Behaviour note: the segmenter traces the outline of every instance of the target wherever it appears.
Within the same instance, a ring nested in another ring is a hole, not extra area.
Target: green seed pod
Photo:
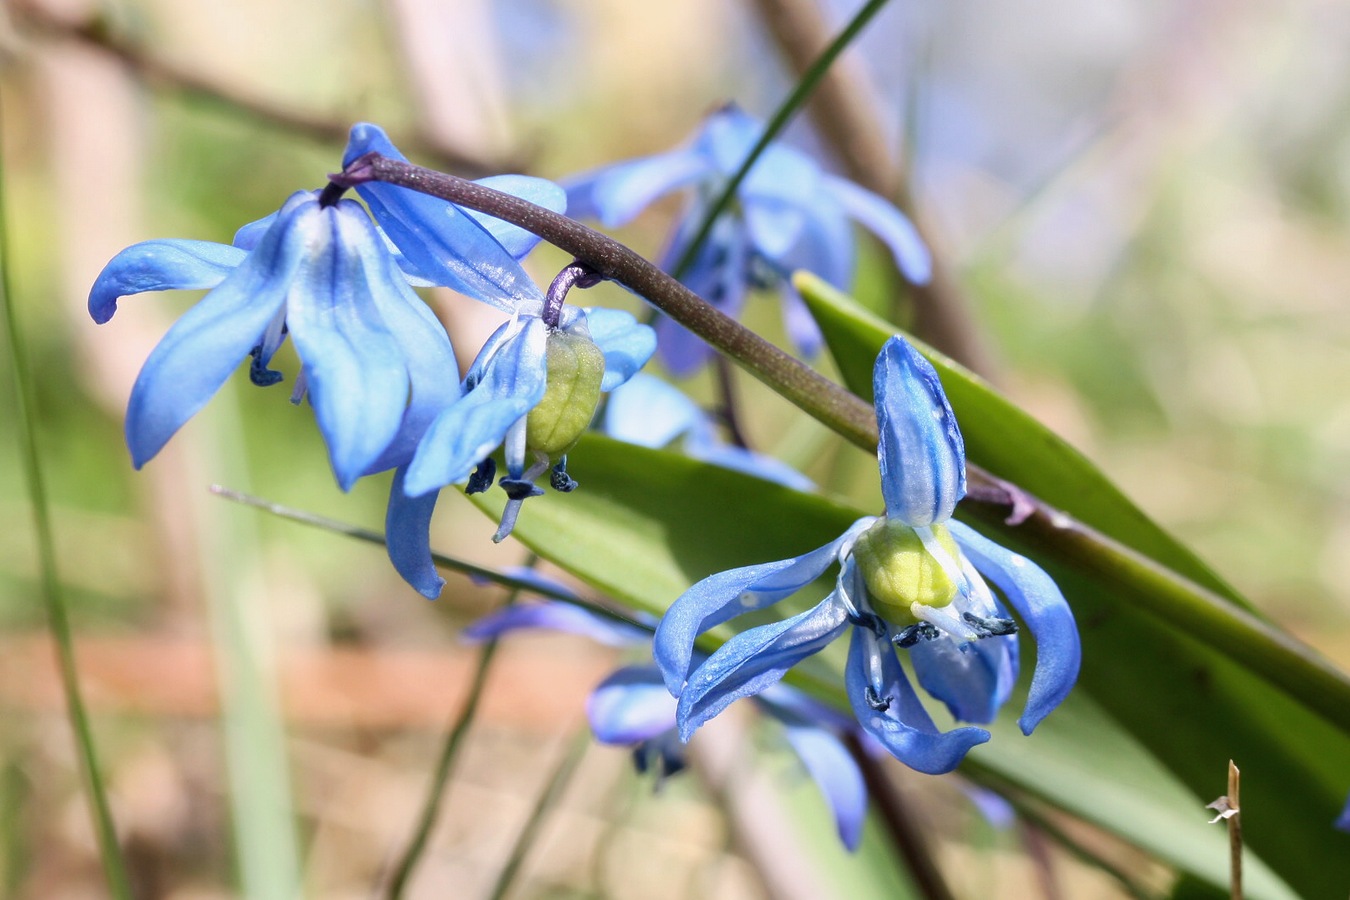
[[[605,367],[603,353],[589,337],[556,330],[547,337],[546,363],[547,373],[545,397],[527,416],[527,449],[545,454],[551,459],[556,459],[567,453],[577,442],[589,425],[598,406]]]
[[[911,526],[882,517],[855,542],[853,553],[868,588],[871,604],[878,614],[893,624],[903,626],[917,622],[909,608],[915,602],[934,607],[946,606],[957,596],[958,586],[941,564],[924,546],[919,536]],[[938,544],[954,563],[962,558],[947,528],[934,524],[931,529]]]

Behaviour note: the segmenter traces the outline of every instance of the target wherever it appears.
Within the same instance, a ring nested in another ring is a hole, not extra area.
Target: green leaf
[[[996,739],[973,756],[972,765],[1130,841],[1183,870],[1213,882],[1217,873],[1211,854],[1224,858],[1224,841],[1197,837],[1185,820],[1190,810],[1204,823],[1203,804],[1224,792],[1227,759],[1235,758],[1243,769],[1248,847],[1303,897],[1331,896],[1350,882],[1350,854],[1344,854],[1344,838],[1329,827],[1350,777],[1339,773],[1350,756],[1350,739],[1233,660],[1140,612],[1109,583],[1096,583],[1072,570],[1055,573],[1076,607],[1084,646],[1084,668],[1079,688],[1121,725],[1112,734],[1101,716],[1083,721],[1066,712],[1063,727],[1048,724],[1030,738],[1019,737],[1005,723]],[[568,459],[581,488],[568,495],[550,494],[527,503],[514,534],[532,549],[621,601],[658,614],[692,583],[718,570],[794,556],[833,539],[861,514],[860,510],[669,454],[587,436]],[[1130,778],[1160,784],[1157,797],[1136,789],[1128,815],[1118,815],[1122,771],[1153,773]],[[841,684],[796,672],[798,684],[845,707]],[[475,502],[494,513],[501,511],[497,491],[475,497]],[[1065,777],[1064,760],[1078,760],[1085,768],[1075,780]],[[1286,896],[1273,876],[1266,896]],[[1111,752],[1086,753],[1098,741]],[[1166,779],[1150,754],[1174,775]]]

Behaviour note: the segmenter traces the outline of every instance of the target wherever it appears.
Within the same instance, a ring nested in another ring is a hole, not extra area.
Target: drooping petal
[[[170,437],[207,402],[260,339],[285,302],[293,278],[301,264],[305,250],[302,238],[291,225],[298,210],[315,201],[312,193],[301,192],[291,196],[274,225],[234,270],[174,324],[148,357],[132,389],[124,428],[134,467],[139,468],[160,450]]]
[[[390,491],[386,517],[386,538],[388,555],[397,572],[420,593],[429,599],[436,599],[445,583],[438,573],[431,556],[429,540],[429,529],[438,494],[434,492],[415,497],[408,496],[403,488],[407,467],[400,467],[396,471]]]
[[[732,637],[691,674],[679,697],[677,717],[681,738],[687,741],[696,729],[738,699],[756,694],[780,680],[787,671],[803,659],[817,652],[844,632],[849,625],[848,609],[832,595],[812,609],[778,622],[750,629]]]
[[[830,194],[822,192],[816,198],[801,238],[788,254],[778,261],[786,277],[796,270],[807,270],[835,286],[844,289],[851,283],[855,259],[855,240],[852,226],[843,210]]]
[[[605,407],[603,429],[606,434],[619,440],[651,448],[662,448],[697,426],[704,414],[697,404],[676,387],[655,376],[639,373],[611,393]]]
[[[897,335],[886,341],[874,369],[874,388],[879,434],[878,457],[887,515],[915,527],[945,522],[967,490],[964,443],[954,415],[934,368],[906,341]]]
[[[590,695],[587,702],[587,714],[593,733],[599,742],[612,745],[628,745],[651,739],[676,727],[676,700],[666,691],[659,672],[652,666],[628,666],[619,669],[603,680]]]
[[[101,271],[90,291],[88,307],[91,316],[98,325],[109,321],[115,313],[117,302],[123,296],[150,291],[215,288],[245,259],[246,251],[227,245],[204,241],[167,239],[139,242],[119,252]]]
[[[969,725],[946,732],[939,732],[911,687],[896,657],[887,634],[877,635],[865,628],[854,628],[846,667],[846,690],[860,724],[894,756],[911,768],[929,774],[940,774],[951,771],[959,764],[971,747],[990,740],[989,732]]]
[[[730,102],[710,115],[705,121],[695,141],[695,146],[698,151],[707,155],[722,174],[730,176],[738,169],[763,132],[763,125],[735,104]]]
[[[943,702],[955,719],[982,724],[992,722],[1009,695],[1016,680],[1018,647],[1015,634],[984,638],[964,644],[946,636],[918,643],[911,648],[910,655],[919,683],[929,694]]]
[[[758,158],[741,187],[742,206],[751,242],[763,256],[777,263],[798,244],[812,214],[820,192],[821,170],[815,162],[805,155],[783,145],[770,145]]]
[[[729,444],[718,444],[714,446],[690,446],[686,449],[690,456],[718,466],[747,474],[805,492],[813,491],[816,487],[811,480],[783,462],[773,457]]]
[[[881,197],[846,180],[826,174],[825,188],[836,197],[850,215],[878,236],[891,252],[899,268],[912,283],[925,285],[932,275],[932,256],[911,221],[892,204]]]
[[[856,523],[846,534],[826,545],[795,558],[749,566],[717,573],[695,584],[672,604],[660,621],[654,637],[653,654],[673,695],[679,694],[688,676],[694,654],[694,643],[698,635],[744,612],[765,607],[786,597],[813,581],[835,562],[840,545],[859,527]]]
[[[462,631],[463,638],[472,641],[484,641],[497,638],[515,631],[533,629],[554,631],[586,637],[608,646],[619,647],[643,643],[649,638],[649,632],[627,623],[601,616],[573,604],[555,601],[535,603],[520,603],[508,606],[477,620]],[[667,726],[673,725],[673,705],[671,719]]]
[[[826,800],[833,813],[841,842],[850,851],[856,850],[860,840],[867,807],[868,795],[864,780],[855,760],[838,737],[829,730],[804,724],[786,726],[786,738]]]
[[[231,242],[234,247],[247,251],[251,251],[279,215],[279,211],[275,211],[259,219],[241,226],[236,232]]]
[[[309,394],[339,484],[345,491],[363,474],[392,441],[402,421],[408,397],[409,377],[399,343],[384,323],[372,294],[399,290],[390,279],[384,249],[365,210],[353,200],[345,200],[325,209],[315,203],[299,211],[291,227],[307,247],[305,257],[294,281],[287,303],[287,326],[305,367]],[[400,301],[397,294],[388,303]]]
[[[749,279],[748,263],[750,250],[744,229],[729,216],[718,221],[682,281],[693,292],[732,318],[738,317],[746,297]],[[692,375],[709,359],[713,351],[705,341],[671,319],[663,316],[656,323],[659,353],[662,361],[673,376],[680,378]],[[691,239],[695,217],[693,213],[685,221],[662,261],[662,268],[670,272],[678,262],[682,249]]]
[[[712,170],[706,157],[692,150],[677,150],[599,168],[565,181],[571,217],[598,219],[606,228],[615,228],[626,224],[658,198],[672,191],[688,185],[710,174]]]
[[[413,265],[419,275],[512,313],[521,299],[542,302],[544,296],[513,256],[474,219],[457,206],[407,188],[371,181],[356,188],[388,236]],[[406,161],[379,127],[368,123],[353,125],[343,160],[344,167],[369,152],[378,152],[385,157]]]
[[[515,174],[506,174],[479,179],[474,183],[509,194],[560,214],[565,212],[567,205],[567,193],[562,187],[547,179]],[[463,209],[518,261],[536,247],[540,240],[538,236],[520,227],[476,210]]]
[[[602,391],[611,391],[625,383],[643,367],[656,350],[656,335],[650,327],[637,321],[633,315],[625,311],[600,307],[584,308],[585,319],[591,338],[604,355],[605,369],[601,387]]]
[[[409,470],[405,487],[410,494],[416,495],[467,479],[474,467],[500,444],[513,424],[527,414],[543,397],[546,385],[545,361],[547,329],[542,320],[531,317],[516,323],[507,323],[489,340],[474,367],[477,377],[465,395],[442,412],[431,425],[418,446]],[[483,362],[483,353],[492,354]]]
[[[1026,624],[1036,641],[1037,658],[1027,702],[1018,724],[1025,734],[1030,734],[1037,724],[1064,699],[1075,684],[1081,663],[1081,645],[1072,611],[1056,584],[1042,569],[1026,558],[1002,547],[961,523],[953,521],[948,525],[958,545],[980,572],[995,583]]]

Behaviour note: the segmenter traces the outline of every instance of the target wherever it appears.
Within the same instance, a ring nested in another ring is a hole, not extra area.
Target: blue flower
[[[961,721],[989,723],[1008,696],[1019,672],[1016,627],[984,578],[995,583],[1037,640],[1037,664],[1020,724],[1027,735],[1066,696],[1076,680],[1080,659],[1079,639],[1071,611],[1053,581],[1036,565],[949,518],[965,491],[964,442],[934,369],[899,336],[887,343],[878,359],[874,379],[879,432],[879,457],[885,516],[862,518],[833,542],[796,558],[720,572],[694,585],[670,607],[655,633],[654,654],[670,692],[679,698],[677,718],[684,738],[738,698],[755,695],[778,681],[792,666],[851,630],[851,641],[845,674],[846,691],[862,728],[908,766],[927,773],[950,772],[970,748],[989,739],[988,731],[971,725],[940,732],[909,683],[894,648],[907,648],[920,685]],[[696,636],[742,613],[766,607],[804,588],[837,562],[841,566],[834,591],[813,608],[789,618],[740,632],[700,664],[693,651]]]
[[[90,291],[89,310],[96,323],[109,321],[121,296],[152,290],[210,288],[209,292],[172,326],[148,358],[132,390],[125,427],[134,465],[140,468],[209,400],[244,358],[252,357],[250,375],[255,384],[271,385],[282,377],[267,367],[288,334],[303,363],[293,400],[308,396],[326,442],[333,471],[344,490],[365,473],[388,467],[401,448],[405,451],[441,408],[458,397],[455,357],[442,326],[409,287],[363,207],[347,199],[325,206],[316,192],[298,192],[274,215],[241,229],[232,246],[192,240],[152,240],[128,247],[107,264]]]
[[[868,798],[861,773],[840,737],[856,727],[846,717],[784,685],[775,685],[756,698],[760,709],[783,726],[786,739],[830,805],[842,843],[851,850],[858,846]],[[587,705],[588,719],[596,739],[603,744],[631,747],[639,772],[655,770],[659,778],[683,770],[687,759],[676,729],[676,702],[666,689],[660,671],[651,664],[623,666],[605,678],[590,695]],[[650,631],[617,620],[607,619],[565,602],[518,604],[487,616],[465,629],[465,638],[483,641],[522,629],[540,628],[582,635],[609,646],[642,646],[650,641]]]
[[[692,458],[775,482],[802,491],[812,491],[815,485],[808,478],[778,459],[721,441],[710,416],[678,388],[654,376],[639,373],[612,393],[606,405],[603,430],[611,437],[650,448],[663,448],[682,438],[682,450]]]
[[[808,156],[776,142],[765,150],[740,186],[731,209],[720,217],[682,280],[693,291],[731,316],[738,315],[749,287],[775,288],[782,292],[787,333],[806,356],[814,355],[822,341],[816,325],[787,278],[796,269],[810,270],[837,287],[848,287],[855,262],[851,218],[874,232],[892,252],[899,267],[913,283],[925,283],[931,275],[931,257],[911,223],[890,203],[857,185],[825,172]],[[683,255],[709,207],[764,132],[761,124],[731,104],[710,115],[688,146],[673,151],[606,166],[567,181],[570,214],[577,218],[596,218],[607,227],[621,227],[657,198],[677,189],[691,188],[692,194],[661,263],[669,272]],[[669,319],[661,319],[657,326],[663,360],[674,375],[687,375],[707,361],[710,351],[703,341]]]
[[[491,454],[503,444],[507,473],[499,482],[509,497],[495,541],[502,540],[511,532],[523,501],[544,492],[534,482],[548,471],[552,488],[565,493],[577,487],[566,471],[566,455],[590,424],[602,392],[613,390],[636,373],[656,349],[652,329],[637,323],[631,314],[613,309],[563,307],[554,323],[547,322],[542,301],[518,299],[511,319],[490,336],[463,381],[463,399],[445,409],[426,431],[398,488],[425,507],[427,519],[439,488],[468,480],[468,492],[487,490],[496,472]],[[416,558],[394,559],[413,584],[416,573],[431,569],[430,551],[419,546]]]

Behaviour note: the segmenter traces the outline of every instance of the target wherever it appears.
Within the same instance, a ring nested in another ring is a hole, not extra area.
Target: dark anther
[[[318,198],[318,203],[320,208],[324,209],[335,206],[347,189],[345,186],[330,181],[321,191]]]
[[[575,259],[560,271],[548,288],[543,312],[541,318],[550,329],[558,327],[564,302],[569,291],[574,288],[583,289],[592,287],[604,280],[597,270],[585,263]]]
[[[552,467],[550,477],[550,484],[553,490],[564,493],[570,492],[578,488],[578,482],[569,475],[566,470],[566,459],[565,457]]]
[[[495,478],[497,466],[494,459],[488,456],[480,462],[470,477],[465,488],[465,494],[474,494],[487,491],[491,486]]]
[[[892,640],[895,645],[902,648],[909,648],[921,642],[935,639],[940,636],[939,630],[929,622],[921,622],[907,627],[898,633]]]
[[[890,708],[891,702],[890,697],[881,697],[872,686],[868,685],[865,690],[865,699],[869,707],[878,712],[885,712]]]
[[[283,380],[283,376],[281,372],[269,369],[262,359],[262,345],[257,345],[250,351],[253,360],[250,365],[249,376],[253,384],[262,387],[266,387],[277,383]]]
[[[880,638],[885,632],[886,625],[877,615],[870,613],[850,613],[847,618],[853,626],[867,629]]]
[[[999,617],[982,617],[966,611],[962,616],[963,620],[974,627],[982,637],[1000,636],[1014,634],[1018,632],[1018,626],[1012,619]]]
[[[543,495],[544,491],[531,482],[526,480],[503,477],[499,484],[511,500],[522,500]]]

